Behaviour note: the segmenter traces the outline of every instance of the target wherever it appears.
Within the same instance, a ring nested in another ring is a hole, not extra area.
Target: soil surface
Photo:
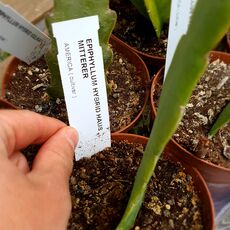
[[[106,230],[115,229],[123,213],[129,197],[136,172],[142,156],[143,147],[138,144],[133,144],[123,141],[112,141],[112,148],[109,148],[89,158],[84,158],[74,164],[74,169],[70,181],[70,185],[73,207],[68,229],[75,229],[79,230],[92,229],[98,230],[104,229]],[[191,176],[185,173],[180,165],[167,160],[160,159],[148,188],[144,203],[138,217],[134,228],[135,230],[144,229],[203,229],[201,221],[201,212],[200,201],[194,188]]]
[[[113,33],[115,35],[123,41],[142,52],[145,53],[156,56],[165,57],[166,53],[167,45],[168,29],[168,25],[164,25],[161,34],[160,39],[157,38],[155,31],[152,24],[150,20],[141,15],[137,9],[133,5],[130,1],[114,0],[110,0],[110,8],[116,11],[117,15],[117,21]]]
[[[185,148],[200,157],[215,164],[228,168],[230,168],[230,125],[228,124],[222,128],[211,138],[208,137],[208,133],[217,117],[230,100],[230,65],[227,65],[218,59],[210,64],[195,89],[185,109],[183,118],[174,136],[174,139]],[[154,101],[158,101],[161,89],[158,84],[157,89],[154,94]]]
[[[21,63],[13,75],[6,92],[6,99],[15,105],[23,109],[27,109],[49,116],[57,118],[68,124],[68,120],[66,112],[66,108],[64,99],[57,98],[57,99],[50,98],[47,92],[50,82],[51,75],[44,59],[41,59],[29,66],[25,63]],[[112,92],[108,98],[111,129],[112,132],[118,131],[128,125],[136,116],[140,111],[144,104],[145,92],[145,87],[141,78],[141,74],[136,69],[136,67],[129,63],[127,59],[120,54],[114,51],[114,58],[107,72],[107,76],[109,84],[112,88]]]
[[[54,117],[67,123],[68,123],[68,120],[66,112],[66,108],[64,99],[56,99],[50,98],[47,92],[50,82],[51,75],[49,71],[46,63],[44,59],[42,58],[30,65],[28,65],[25,63],[21,62],[13,74],[8,85],[8,87],[5,91],[5,96],[7,100],[18,107],[22,109],[27,109],[47,116]]]
[[[141,75],[142,73],[138,71],[134,65],[129,63],[127,59],[123,57],[116,52],[115,51],[112,64],[110,65],[106,74],[107,75],[108,83],[112,89],[112,93],[109,95],[108,100],[109,107],[110,123],[111,131],[113,132],[123,128],[132,122],[140,111],[144,105],[145,97],[146,86]]]

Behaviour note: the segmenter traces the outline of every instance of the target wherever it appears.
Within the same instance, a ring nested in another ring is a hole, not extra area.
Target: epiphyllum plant
[[[194,88],[205,69],[207,65],[208,52],[214,47],[227,31],[230,26],[230,0],[224,0],[220,1],[212,0],[198,0],[192,16],[190,24],[187,33],[180,40],[176,50],[171,64],[168,71],[161,95],[156,119],[140,165],[138,170],[129,202],[123,217],[117,229],[130,229],[133,225],[136,217],[141,206],[148,183],[152,175],[158,160],[164,148],[176,129],[183,115],[184,109]],[[221,121],[218,126],[223,124],[229,120],[229,104],[220,116],[222,116]]]
[[[47,25],[50,36],[52,36],[52,46],[51,50],[47,53],[46,58],[47,63],[52,76],[51,85],[49,89],[49,93],[51,97],[63,97],[63,92],[60,74],[58,65],[57,56],[58,55],[56,42],[52,35],[51,23],[61,21],[74,19],[88,16],[97,15],[99,16],[99,21],[100,25],[99,34],[100,45],[102,48],[103,52],[104,66],[106,70],[112,59],[112,51],[109,45],[109,38],[111,34],[115,24],[116,20],[116,13],[109,9],[109,0],[102,0],[98,1],[88,0],[54,0],[54,9],[47,19]]]
[[[141,14],[148,18],[149,17],[152,23],[156,33],[156,34],[159,39],[163,25],[165,23],[169,21],[170,9],[171,0],[130,0],[133,4],[139,11]]]

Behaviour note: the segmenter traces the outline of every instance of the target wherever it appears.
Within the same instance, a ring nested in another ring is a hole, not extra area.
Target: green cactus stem
[[[56,41],[52,33],[51,24],[55,22],[73,19],[89,16],[95,15],[99,15],[99,25],[100,23],[99,36],[100,44],[102,48],[103,52],[104,66],[106,70],[112,59],[112,51],[109,45],[109,39],[115,24],[116,20],[116,13],[109,9],[109,0],[102,0],[98,1],[88,0],[54,0],[54,9],[51,14],[47,18],[47,26],[50,36],[52,36],[52,46],[51,50],[47,53],[46,58],[47,63],[52,76],[51,85],[49,89],[49,93],[51,97],[63,97],[63,92],[60,75],[57,58],[57,48]]]

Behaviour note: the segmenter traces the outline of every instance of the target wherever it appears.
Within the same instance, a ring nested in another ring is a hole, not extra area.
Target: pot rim
[[[16,109],[18,108],[11,103],[6,100],[5,100],[1,98],[0,99],[0,108],[3,109]]]
[[[127,56],[133,56],[135,59],[135,63],[133,61],[132,60],[132,64],[135,64],[136,64],[136,62],[139,62],[138,68],[137,69],[141,70],[141,75],[143,80],[144,79],[145,81],[145,94],[144,103],[140,111],[139,112],[132,121],[128,125],[121,129],[114,132],[112,133],[122,133],[126,132],[132,128],[136,123],[139,119],[143,113],[145,109],[148,102],[149,94],[149,87],[150,77],[148,69],[145,63],[140,56],[136,53],[120,40],[116,37],[113,35],[111,35],[110,39],[111,43],[115,42],[116,43],[121,47],[123,47],[118,51],[122,51],[122,55],[128,59],[131,59]],[[139,68],[142,66],[144,68]],[[135,65],[136,67],[138,66],[136,65]]]
[[[145,57],[149,59],[154,59],[162,61],[165,61],[166,58],[164,57],[153,55],[148,54],[141,51],[140,51],[134,47],[130,45],[115,35],[113,34],[112,33],[111,37],[114,37],[126,46],[128,47],[136,53],[137,53],[141,56]]]

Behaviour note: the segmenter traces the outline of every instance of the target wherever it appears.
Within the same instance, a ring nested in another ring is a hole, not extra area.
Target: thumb
[[[77,131],[73,128],[68,126],[60,129],[43,144],[38,153],[33,163],[32,169],[32,173],[40,174],[52,177],[52,180],[56,179],[60,182],[61,179],[64,183],[67,183],[72,170],[73,164],[73,155],[75,147],[78,141],[78,136]]]

